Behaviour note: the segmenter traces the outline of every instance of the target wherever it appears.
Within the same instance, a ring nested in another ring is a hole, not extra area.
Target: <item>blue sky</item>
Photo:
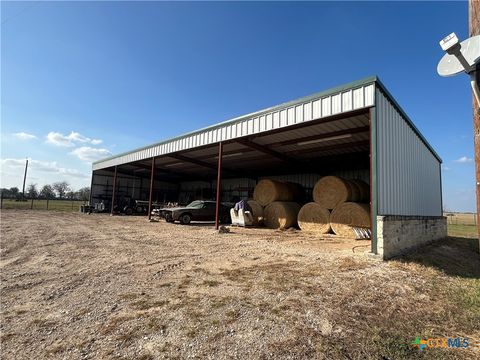
[[[452,210],[475,211],[471,96],[467,76],[441,78],[436,73],[436,64],[443,54],[437,42],[454,30],[461,39],[468,36],[467,2],[333,3],[264,3],[64,2],[1,2],[1,131],[2,187],[21,186],[23,158],[28,157],[33,161],[28,182],[43,184],[61,180],[68,180],[74,188],[89,185],[92,160],[135,148],[218,122],[371,75],[377,74],[443,159],[444,206]]]

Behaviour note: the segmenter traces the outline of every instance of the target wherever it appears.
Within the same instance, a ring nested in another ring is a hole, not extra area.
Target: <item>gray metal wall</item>
[[[441,180],[440,162],[429,149],[408,123],[396,106],[391,102],[381,89],[377,86],[376,93],[377,172],[378,215],[408,215],[431,216],[442,216]]]
[[[137,200],[148,200],[150,184],[150,180],[148,179],[131,176],[123,174],[117,174],[116,195],[118,201],[126,197],[130,197]],[[113,187],[113,172],[111,172],[100,170],[93,173],[92,200],[94,204],[103,200],[106,204],[110,204]],[[178,193],[179,185],[155,180],[154,183],[154,201],[163,201],[166,195]]]

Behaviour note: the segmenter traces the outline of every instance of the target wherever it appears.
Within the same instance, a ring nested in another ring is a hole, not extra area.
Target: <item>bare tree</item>
[[[30,185],[29,183],[27,190],[27,194],[28,198],[32,199],[36,199],[38,197],[39,193],[38,194],[37,184],[31,183]]]
[[[53,188],[60,199],[64,199],[66,195],[66,193],[70,191],[70,187],[68,182],[64,181],[60,182],[57,182],[52,185]]]
[[[77,191],[76,196],[78,200],[87,201],[90,199],[90,188],[88,187],[83,187]]]
[[[47,184],[43,186],[40,192],[40,196],[43,198],[47,199],[51,199],[55,198],[55,192],[52,186]]]
[[[76,192],[72,190],[71,190],[67,192],[66,195],[67,199],[71,200],[75,200],[76,198]]]
[[[10,188],[10,190],[11,198],[18,199],[21,197],[18,187],[14,187]]]

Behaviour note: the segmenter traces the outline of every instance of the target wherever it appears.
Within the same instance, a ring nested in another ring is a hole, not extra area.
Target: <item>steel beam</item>
[[[299,138],[294,139],[290,140],[273,143],[268,145],[270,147],[276,147],[290,145],[302,142],[319,140],[328,138],[338,136],[349,134],[354,134],[366,132],[369,132],[370,128],[369,126],[362,126],[362,127],[346,129],[327,133]]]
[[[223,143],[221,142],[219,143],[218,158],[217,174],[216,193],[216,199],[215,220],[215,229],[218,230],[219,228],[219,224],[220,220],[219,217],[220,213],[220,209],[221,203],[220,205],[221,195],[221,177],[222,167],[223,147]]]
[[[109,215],[113,216],[114,214],[115,195],[116,190],[117,170],[117,166],[115,166],[114,171],[113,185],[112,192],[111,210],[111,214]]]
[[[149,192],[148,211],[148,218],[150,221],[151,217],[151,213],[153,188],[154,183],[155,165],[155,157],[152,158],[151,167],[150,186]]]
[[[254,142],[244,138],[239,138],[241,139],[236,139],[236,142],[243,145],[251,148],[258,151],[275,158],[290,164],[295,165],[297,161],[291,157],[288,156],[284,154],[271,149],[269,147],[262,145],[258,144]]]
[[[200,160],[182,155],[178,154],[168,154],[168,158],[169,157],[176,159],[180,161],[188,162],[199,166],[214,170],[218,170],[217,166],[213,164]],[[223,171],[236,175],[243,177],[248,177],[252,176],[247,173],[249,172],[244,172],[242,173],[236,170],[231,169],[227,168],[224,168]],[[223,143],[222,145],[222,150],[223,148]]]
[[[367,147],[371,144],[369,140],[360,140],[362,141],[351,142],[333,145],[321,147],[307,149],[301,150],[295,150],[287,152],[287,154],[298,154],[296,155],[305,154],[318,152],[325,151],[343,149],[352,147],[356,147],[363,146]]]

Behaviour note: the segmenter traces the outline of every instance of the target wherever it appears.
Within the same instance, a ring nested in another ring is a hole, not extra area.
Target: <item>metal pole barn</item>
[[[475,96],[473,96],[473,119],[474,141],[475,167],[476,167],[476,193],[477,215],[477,231],[479,238],[479,246],[480,244],[480,117],[479,108],[480,104],[477,103]],[[480,0],[469,0],[469,33],[470,37],[480,35]],[[477,65],[476,74],[476,78],[477,84],[480,83],[480,65]]]
[[[111,211],[111,216],[115,215],[114,214],[114,210],[115,198],[116,189],[117,171],[117,166],[115,166],[113,182],[112,194]]]
[[[220,202],[221,198],[220,193],[221,195],[221,173],[222,165],[223,147],[223,143],[221,142],[219,143],[218,162],[217,176],[216,193],[216,200],[215,221],[215,229],[218,230],[219,228]]]
[[[151,219],[152,203],[153,187],[154,183],[155,163],[155,157],[153,157],[152,160],[151,169],[150,186],[149,193],[148,212],[148,217],[149,221]]]

